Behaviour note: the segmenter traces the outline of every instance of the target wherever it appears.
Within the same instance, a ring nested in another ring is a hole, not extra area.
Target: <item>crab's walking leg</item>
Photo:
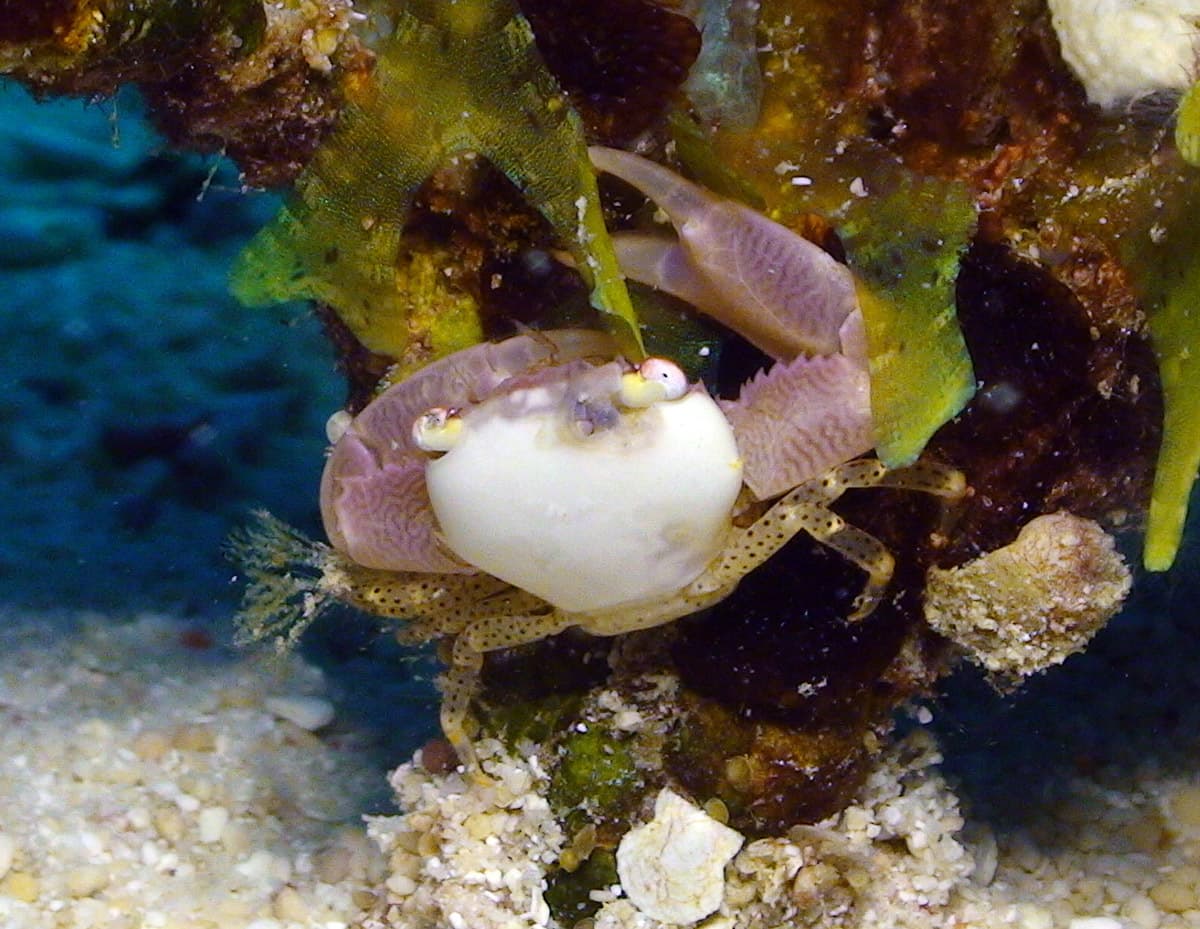
[[[541,615],[533,614],[528,616],[494,615],[478,618],[471,622],[456,636],[451,650],[450,665],[440,678],[443,697],[440,713],[442,731],[473,778],[485,780],[471,741],[474,728],[470,705],[478,692],[484,655],[488,652],[529,643],[562,632],[576,622],[570,615],[556,610]]]
[[[894,559],[884,546],[872,536],[849,525],[828,507],[848,489],[885,486],[901,489],[912,489],[949,497],[962,496],[965,486],[961,473],[932,463],[921,463],[911,468],[892,471],[876,460],[864,459],[838,465],[820,477],[803,484],[786,494],[752,525],[736,532],[721,557],[687,588],[685,595],[698,596],[710,591],[733,588],[740,578],[769,559],[798,532],[804,531],[823,544],[837,551],[868,574],[867,583],[855,602],[855,609],[849,618],[857,621],[870,614],[877,605],[893,573]]]
[[[459,759],[469,773],[478,778],[483,774],[472,743],[469,721],[472,720],[470,705],[479,688],[480,667],[451,664],[440,676],[439,685],[443,694],[439,714],[439,720],[444,735],[455,751]]]

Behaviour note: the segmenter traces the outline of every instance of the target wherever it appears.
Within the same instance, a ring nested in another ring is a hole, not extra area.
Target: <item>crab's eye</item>
[[[462,430],[462,421],[456,410],[442,407],[433,407],[422,414],[413,422],[412,433],[413,439],[418,448],[428,452],[447,452],[454,446]]]
[[[672,362],[661,358],[648,358],[637,369],[622,376],[619,398],[623,405],[634,408],[650,406],[660,401],[678,399],[686,393],[688,385],[686,376],[680,368]]]
[[[680,399],[687,391],[688,383],[686,375],[675,363],[663,358],[651,357],[642,362],[637,370],[647,382],[661,385],[663,390],[663,399],[670,400]]]

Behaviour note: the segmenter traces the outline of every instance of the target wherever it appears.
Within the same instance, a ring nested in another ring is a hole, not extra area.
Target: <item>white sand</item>
[[[367,929],[482,929],[556,927],[541,897],[543,882],[569,838],[563,836],[543,798],[546,781],[535,745],[521,758],[506,758],[496,742],[483,751],[498,782],[483,788],[405,764],[390,779],[405,808],[403,815],[374,819],[369,831],[389,852],[380,853],[361,822],[383,783],[359,734],[339,719],[319,673],[299,660],[229,654],[182,621],[147,615],[121,624],[105,617],[57,618],[8,616],[0,626],[0,922],[3,929]],[[724,901],[704,929],[795,927],[1097,929],[1181,929],[1200,926],[1200,774],[1176,757],[1168,766],[1148,759],[1047,780],[1029,799],[1021,823],[972,817],[938,768],[939,749],[926,731],[892,748],[856,804],[824,823],[746,844],[726,870]],[[600,892],[594,929],[659,929],[614,886]],[[611,694],[595,703],[601,715],[630,710]],[[622,718],[654,723],[653,713],[625,712]]]
[[[60,619],[8,616],[0,622],[0,925],[8,929],[184,929],[333,929],[349,925],[372,896],[369,887],[379,877],[380,857],[366,837],[359,816],[377,790],[380,773],[369,768],[352,732],[334,722],[309,732],[332,717],[320,673],[296,659],[231,657],[180,621],[150,616],[119,624],[108,618]]]

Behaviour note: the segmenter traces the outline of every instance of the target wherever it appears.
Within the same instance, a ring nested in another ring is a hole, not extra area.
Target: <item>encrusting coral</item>
[[[990,672],[1019,677],[1042,671],[1081,650],[1122,605],[1132,583],[1131,573],[1115,549],[1113,539],[1095,522],[1060,512],[1037,517],[1024,526],[1013,543],[951,570],[930,569],[923,614],[930,627],[964,647],[970,656]]]

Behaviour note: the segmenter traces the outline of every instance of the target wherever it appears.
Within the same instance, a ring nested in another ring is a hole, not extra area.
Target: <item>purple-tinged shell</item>
[[[425,486],[426,455],[414,443],[411,426],[418,416],[433,406],[460,408],[481,402],[515,378],[523,377],[541,366],[555,365],[583,357],[611,358],[614,350],[610,336],[582,329],[520,335],[500,343],[485,343],[436,361],[409,378],[385,390],[353,420],[331,450],[321,482],[321,512],[330,544],[362,566],[384,570],[441,573],[472,573],[476,570],[456,559],[437,542],[436,523]]]

